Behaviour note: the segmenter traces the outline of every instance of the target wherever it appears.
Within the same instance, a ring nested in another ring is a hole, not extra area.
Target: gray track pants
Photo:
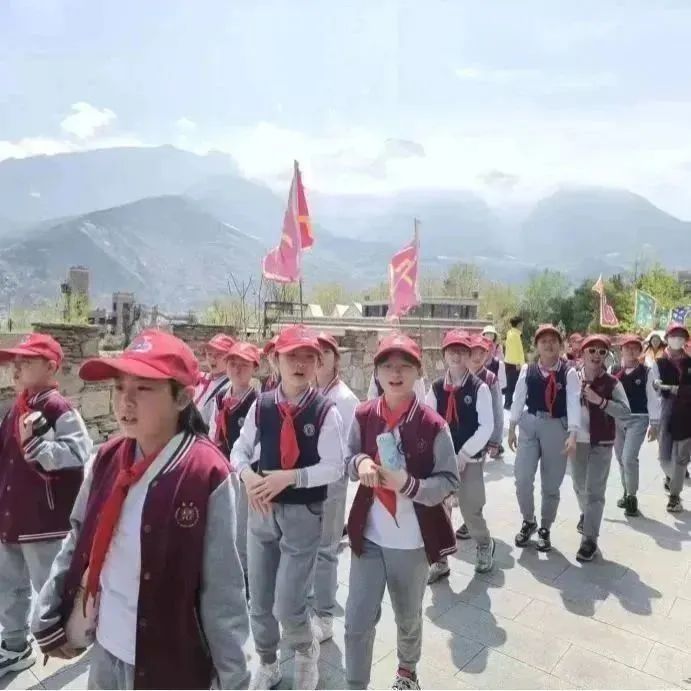
[[[316,561],[312,592],[310,598],[310,605],[317,615],[325,618],[334,617],[337,605],[336,598],[338,583],[337,571],[339,554],[338,550],[343,536],[348,478],[344,478],[340,481],[329,485],[327,498],[324,503],[324,510],[321,539]]]
[[[670,479],[670,495],[680,495],[684,486],[685,476],[686,470],[691,459],[691,438],[685,440],[672,442],[672,446],[671,461],[663,463],[663,470]]]
[[[646,415],[637,415],[629,418],[616,420],[616,436],[614,444],[614,452],[618,462],[622,481],[622,485],[626,494],[636,496],[639,486],[639,453],[646,436],[650,418]]]
[[[471,536],[478,545],[488,545],[491,539],[489,529],[482,513],[486,500],[484,476],[484,462],[467,463],[461,475],[461,482],[457,495],[461,514]]]
[[[612,456],[612,446],[592,446],[588,443],[578,443],[576,455],[572,460],[572,481],[581,512],[584,516],[583,535],[594,540],[598,538],[605,505],[605,494]]]
[[[560,500],[560,488],[566,472],[567,458],[563,451],[568,435],[566,419],[536,416],[524,411],[519,423],[519,437],[514,469],[516,492],[520,510],[524,520],[533,521],[535,517],[534,484],[538,464],[540,468],[542,501],[541,506],[541,526],[548,530],[555,520]]]
[[[346,678],[349,688],[366,689],[370,680],[375,630],[381,615],[381,604],[385,589],[388,588],[397,627],[397,648],[399,666],[414,672],[421,655],[422,637],[422,602],[427,583],[429,567],[424,548],[409,550],[385,548],[365,539],[362,553],[359,557],[352,555],[345,618],[345,650]]]
[[[308,598],[322,531],[323,501],[310,504],[274,504],[268,517],[250,509],[248,524],[248,558],[250,601],[250,622],[257,652],[262,662],[270,663],[275,660],[281,636],[279,622],[283,632],[283,639],[292,649],[305,652],[311,647],[314,638],[308,608]]]
[[[87,684],[89,689],[98,690],[116,689],[120,691],[134,689],[134,667],[114,656],[96,641],[91,650],[89,657],[90,666]]]
[[[47,579],[53,562],[61,546],[61,539],[48,541],[21,543],[0,543],[0,627],[2,627],[2,640],[10,648],[18,649],[29,639],[29,619],[31,611],[32,587],[36,592],[40,591]]]

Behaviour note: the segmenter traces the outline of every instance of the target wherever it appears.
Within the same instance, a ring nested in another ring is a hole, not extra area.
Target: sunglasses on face
[[[601,348],[589,347],[587,350],[588,354],[593,355],[599,355],[603,357],[608,353],[607,349]]]

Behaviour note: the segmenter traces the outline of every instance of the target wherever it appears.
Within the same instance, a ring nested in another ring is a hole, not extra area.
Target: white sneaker
[[[318,643],[315,638],[310,650],[306,653],[301,653],[296,650],[294,661],[294,668],[293,689],[303,689],[312,691],[316,689],[318,684],[319,678],[318,662],[320,653],[320,648]]]
[[[275,687],[282,681],[282,675],[278,659],[271,663],[261,663],[259,668],[253,677],[249,689],[266,691]]]
[[[333,617],[321,617],[315,614],[312,621],[312,627],[315,637],[320,644],[333,638]]]
[[[0,647],[0,677],[12,672],[18,672],[29,668],[35,663],[36,658],[31,644],[27,642],[25,648],[21,651],[13,651],[6,649],[4,642]]]

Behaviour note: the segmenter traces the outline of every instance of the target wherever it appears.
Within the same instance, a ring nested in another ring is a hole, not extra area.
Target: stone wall
[[[215,334],[222,333],[237,338],[237,331],[234,326],[226,325],[222,326],[199,324],[174,324],[172,327],[172,333],[190,346],[199,358],[203,345],[209,341]]]

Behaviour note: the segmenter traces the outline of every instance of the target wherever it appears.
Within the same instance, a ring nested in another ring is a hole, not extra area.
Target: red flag
[[[413,242],[402,249],[394,255],[389,265],[389,276],[390,294],[389,307],[386,317],[389,320],[405,315],[411,309],[420,304],[420,297],[418,287],[418,275],[419,243],[416,223],[416,230]]]
[[[297,190],[298,220],[300,229],[301,248],[304,250],[311,248],[314,243],[311,221],[308,208],[305,191],[302,181],[301,175],[297,161],[294,164],[294,173]]]
[[[619,322],[613,308],[608,302],[605,293],[604,283],[601,274],[592,289],[595,292],[600,296],[600,326],[611,328],[615,328],[619,326]]]

